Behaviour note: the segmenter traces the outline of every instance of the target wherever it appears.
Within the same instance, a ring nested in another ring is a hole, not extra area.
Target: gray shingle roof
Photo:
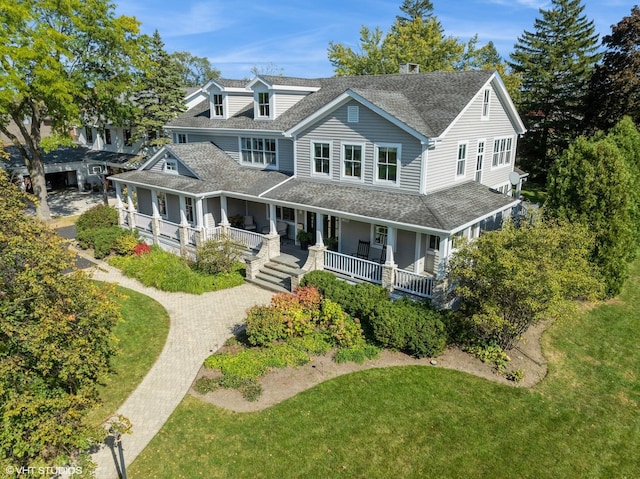
[[[425,195],[413,194],[356,186],[324,181],[293,179],[262,196],[265,198],[289,202],[297,204],[331,210],[335,212],[361,216],[373,219],[377,218],[389,221],[428,228],[450,231],[488,214],[506,207],[514,202],[513,198],[508,197],[476,182],[465,182],[450,188]]]
[[[200,194],[221,191],[257,196],[289,178],[288,175],[276,171],[262,170],[241,166],[213,143],[205,142],[201,143],[173,144],[167,147],[179,159],[202,179],[199,179],[145,170],[138,170],[111,176],[113,178],[195,194]]]
[[[293,127],[350,89],[372,103],[388,112],[423,135],[429,137],[437,137],[442,134],[485,83],[490,79],[494,71],[458,71],[409,74],[338,77],[319,79],[295,79],[283,77],[263,77],[265,80],[294,85],[298,82],[303,86],[320,86],[320,90],[309,94],[273,121],[254,120],[252,106],[226,120],[209,119],[209,102],[205,101],[171,122],[166,126],[175,127],[253,129],[280,131],[285,131]]]
[[[92,150],[82,146],[75,147],[65,147],[59,148],[43,155],[43,160],[45,164],[56,164],[77,162],[98,163],[106,163],[111,166],[126,168],[130,167],[134,168],[140,165],[136,163],[138,156],[130,154],[106,151],[102,150]],[[26,165],[17,147],[10,146],[6,148],[10,155],[8,162],[0,164],[9,168],[22,167]]]

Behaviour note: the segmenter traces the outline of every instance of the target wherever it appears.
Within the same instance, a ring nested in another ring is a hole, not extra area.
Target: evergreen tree
[[[640,67],[640,10],[639,6],[633,6],[630,16],[626,16],[616,25],[612,26],[612,33],[603,38],[603,44],[605,51],[602,63],[597,66],[591,81],[588,109],[587,125],[592,128],[607,129],[621,120],[623,116],[628,115],[638,124],[640,123]]]
[[[635,201],[632,193],[634,186],[634,179],[623,154],[611,137],[604,137],[589,139],[581,136],[556,160],[549,174],[547,187],[548,195],[545,205],[545,215],[583,224],[595,234],[595,242],[591,259],[598,268],[605,286],[606,294],[611,297],[619,293],[628,275],[629,263],[634,256],[637,237],[637,226],[634,222],[634,211]]]
[[[182,79],[180,65],[164,49],[164,45],[159,34],[156,29],[150,41],[147,62],[139,80],[138,90],[135,98],[136,112],[134,119],[134,127],[137,138],[142,140],[142,151],[147,152],[150,147],[157,147],[172,141],[164,132],[162,127],[185,109],[184,102],[185,91],[181,83]]]
[[[529,170],[534,178],[545,178],[554,160],[580,133],[585,114],[585,107],[589,81],[595,65],[599,60],[598,38],[593,21],[586,18],[581,0],[551,0],[551,9],[540,9],[541,18],[536,18],[533,31],[526,31],[519,37],[512,54],[510,65],[513,71],[521,76],[522,84],[518,107],[528,129],[520,144],[523,167]]]

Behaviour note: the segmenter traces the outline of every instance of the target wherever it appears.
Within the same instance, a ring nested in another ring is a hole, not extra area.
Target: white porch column
[[[116,204],[117,209],[122,209],[123,205],[122,198],[122,187],[120,183],[115,181],[116,199],[117,199]]]
[[[189,225],[186,214],[186,203],[184,194],[179,196],[179,201],[181,224],[186,226]]]
[[[197,198],[194,204],[195,212],[195,226],[196,228],[200,228],[204,226],[204,218],[203,203],[203,199],[201,198]]]
[[[227,212],[227,198],[225,195],[221,195],[220,197],[221,213],[221,219],[220,224],[223,226],[229,226],[229,224]]]
[[[391,248],[395,253],[396,249],[396,228],[391,227],[387,227],[387,245],[392,247]]]
[[[321,213],[315,213],[316,232],[320,233],[320,237],[321,239],[325,237],[324,230],[324,219],[325,215]],[[317,242],[316,245],[318,245]]]
[[[134,187],[131,185],[127,185],[127,202],[128,212],[129,228],[134,231],[136,227],[135,216],[136,209],[133,200],[133,193]]]
[[[156,190],[151,190],[152,208],[152,213],[153,217],[160,217],[158,202],[158,198]]]
[[[415,246],[413,270],[415,274],[423,271],[424,265],[424,258],[421,253],[422,253],[422,233],[416,231],[415,236]]]
[[[276,205],[274,204],[269,204],[269,235],[278,235],[276,225],[277,218]]]
[[[434,260],[434,272],[436,273],[436,277],[440,278],[440,277],[444,276],[446,262],[451,251],[451,245],[452,239],[448,236],[440,236],[440,246],[439,250],[437,250],[435,259]]]

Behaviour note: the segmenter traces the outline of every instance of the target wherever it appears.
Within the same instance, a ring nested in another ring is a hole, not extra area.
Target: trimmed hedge
[[[323,271],[312,271],[304,276],[301,285],[314,286],[327,298],[339,304],[346,313],[355,318],[359,318],[363,330],[367,338],[385,348],[400,350],[417,357],[427,357],[437,355],[443,351],[447,343],[447,333],[443,319],[445,314],[434,310],[428,303],[420,303],[405,299],[392,301],[384,288],[367,283],[352,285],[340,280],[330,273]]]
[[[118,225],[118,218],[117,211],[113,208],[106,205],[97,205],[80,215],[76,223],[76,239],[80,247],[84,249],[94,248],[94,257],[98,259],[104,258],[112,252],[119,254],[130,254],[137,243],[137,236],[134,232],[120,228]]]

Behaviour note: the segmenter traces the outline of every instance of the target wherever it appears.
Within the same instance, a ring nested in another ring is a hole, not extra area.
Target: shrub
[[[200,377],[194,385],[194,390],[201,394],[205,394],[217,390],[220,386],[217,378]]]
[[[118,223],[118,214],[116,209],[106,205],[100,204],[82,213],[76,222],[76,228],[78,233],[91,229],[104,228],[111,226],[116,226]]]
[[[136,247],[138,247],[139,242],[136,234],[130,231],[123,230],[127,232],[121,236],[117,238],[113,246],[113,252],[120,255],[128,255],[133,253]],[[149,249],[150,252],[150,246]]]
[[[232,271],[236,262],[239,260],[240,256],[237,244],[232,241],[229,237],[225,236],[218,240],[210,240],[205,242],[197,248],[196,255],[196,268],[201,271],[208,274],[227,273]]]
[[[349,348],[342,348],[335,352],[333,359],[335,362],[340,364],[348,362],[354,362],[360,364],[364,363],[365,360],[370,359],[375,359],[379,357],[380,351],[377,347],[363,343],[361,346]]]
[[[362,331],[359,321],[352,318],[346,314],[338,304],[328,299],[323,299],[321,306],[321,321],[325,326],[337,346],[346,348],[355,347],[364,343],[364,339],[362,335]]]
[[[302,337],[291,338],[287,340],[287,343],[297,349],[313,355],[323,355],[329,352],[332,347],[331,343],[327,341],[326,335],[323,333],[316,333]]]
[[[514,370],[507,373],[505,377],[508,380],[518,383],[524,380],[525,372],[524,370],[520,369],[516,370]]]
[[[247,321],[246,330],[248,340],[251,344],[260,346],[272,343],[286,337],[285,330],[285,325],[283,321],[281,312],[270,306],[257,305],[249,309],[246,320]]]
[[[133,250],[133,254],[137,256],[141,256],[141,255],[150,253],[151,251],[151,247],[147,244],[143,242],[141,242],[136,245]]]
[[[118,226],[110,226],[112,227],[94,229],[88,231],[90,240],[93,242],[94,256],[95,258],[100,259],[109,255],[114,249],[120,239],[125,236],[130,236],[131,232],[123,229]]]
[[[500,345],[496,343],[476,343],[478,344],[464,346],[463,350],[473,355],[485,363],[493,365],[497,372],[504,373],[510,358]]]

